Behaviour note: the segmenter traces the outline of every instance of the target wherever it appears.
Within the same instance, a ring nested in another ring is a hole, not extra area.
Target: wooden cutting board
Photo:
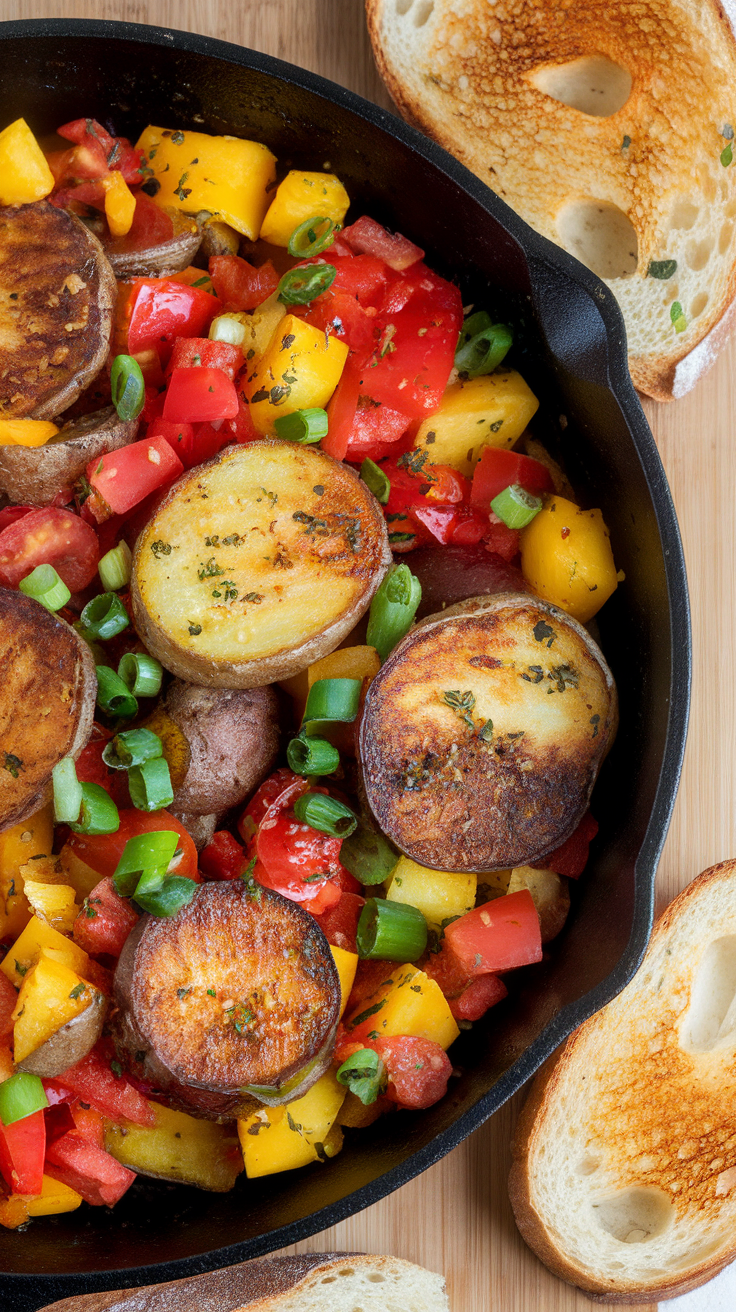
[[[695,666],[690,734],[681,789],[657,882],[658,910],[705,867],[736,854],[736,680],[736,381],[736,346],[733,342],[711,372],[685,400],[668,405],[643,402],[671,484],[683,535],[691,592]],[[514,1227],[506,1192],[510,1137],[518,1105],[517,1098],[439,1164],[389,1198],[345,1222],[286,1251],[357,1250],[392,1253],[445,1273],[453,1312],[578,1312],[593,1307],[591,1300],[552,1277],[523,1244]],[[255,48],[309,68],[391,109],[391,103],[374,67],[364,22],[362,0],[76,0],[0,0],[0,19],[59,17],[123,19],[196,31]]]

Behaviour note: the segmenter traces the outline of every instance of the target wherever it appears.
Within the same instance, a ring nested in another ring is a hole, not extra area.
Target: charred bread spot
[[[127,1064],[164,1092],[171,1091],[179,1104],[220,1120],[234,1117],[253,1098],[274,1106],[305,1093],[329,1065],[340,1008],[340,985],[331,950],[314,917],[294,903],[266,889],[249,890],[242,881],[199,885],[192,901],[170,920],[143,916],[125,944],[115,975],[115,999],[119,1012],[114,1025],[115,1039]]]
[[[537,861],[565,841],[581,819],[617,721],[615,684],[600,651],[582,626],[552,605],[518,593],[474,599],[425,620],[395,649],[367,691],[360,729],[360,755],[365,796],[382,830],[402,851],[422,865],[436,869],[488,871],[518,867]]]
[[[77,217],[44,201],[26,205],[0,208],[0,418],[53,418],[69,406],[101,369],[110,346],[116,291],[115,277],[98,240]]]

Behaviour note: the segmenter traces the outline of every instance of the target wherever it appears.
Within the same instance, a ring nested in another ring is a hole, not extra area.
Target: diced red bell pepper
[[[433,1105],[446,1094],[448,1080],[452,1072],[452,1065],[447,1055],[439,1044],[425,1038],[404,1036],[370,1040],[368,1045],[376,1051],[385,1065],[389,1081],[386,1091],[386,1097],[402,1106],[413,1109],[424,1109]]]
[[[234,384],[220,368],[190,367],[173,369],[165,398],[163,417],[172,422],[188,422],[193,423],[236,418],[239,408],[238,397]]]
[[[172,481],[183,472],[184,466],[167,441],[161,437],[144,439],[115,451],[109,452],[89,463],[86,473],[91,487],[113,513],[122,514],[134,507],[153,491]]]
[[[108,876],[99,882],[84,900],[80,911],[73,924],[72,933],[75,942],[89,954],[106,954],[118,958],[129,934],[139,918],[129,898],[123,898],[117,893],[112,878]]]
[[[363,372],[362,362],[356,355],[350,354],[347,359],[337,386],[327,406],[328,424],[328,433],[321,443],[322,449],[337,460],[343,460],[347,452],[351,432],[354,424]]]
[[[356,252],[363,252],[379,258],[396,271],[403,271],[424,258],[424,251],[399,233],[391,233],[375,220],[365,215],[342,231],[341,236]]]
[[[99,543],[93,528],[74,513],[62,508],[46,507],[32,510],[0,531],[0,585],[13,588],[37,566],[45,562],[53,566],[72,593],[84,590],[96,575],[99,558]]]
[[[510,528],[491,511],[488,524],[483,537],[487,550],[499,556],[509,563],[519,554],[520,546],[520,536],[518,530]]]
[[[236,255],[212,256],[209,261],[209,272],[217,296],[227,311],[247,312],[255,309],[277,290],[280,278],[270,259],[257,268]]]
[[[199,866],[200,872],[205,880],[229,881],[239,878],[248,864],[244,849],[228,830],[220,830],[215,833],[210,843],[203,848],[199,856]]]
[[[542,950],[539,918],[531,895],[526,888],[518,892],[500,897],[470,911],[445,928],[445,939],[462,966],[472,976],[492,972],[501,972],[541,960]]]
[[[304,307],[294,307],[294,313],[328,335],[339,337],[352,350],[365,354],[374,343],[375,311],[370,314],[362,308],[355,296],[335,288],[331,288]]]
[[[343,891],[338,903],[324,911],[319,917],[319,923],[329,943],[352,953],[357,953],[356,936],[358,921],[366,899],[352,891]]]
[[[71,1108],[72,1103],[76,1101],[70,1091],[61,1091],[44,1085],[50,1106],[44,1110],[47,1147],[68,1132],[77,1128]],[[58,1099],[53,1101],[54,1095],[58,1095]]]
[[[46,1129],[43,1109],[6,1126],[0,1125],[0,1172],[13,1193],[32,1195],[37,1195],[41,1193],[46,1145]]]
[[[126,1078],[115,1056],[114,1049],[109,1041],[103,1039],[79,1062],[70,1067],[50,1083],[57,1084],[73,1093],[105,1116],[117,1121],[126,1119],[143,1126],[152,1126],[155,1122],[155,1116],[149,1104]]]
[[[541,462],[517,452],[486,446],[483,450],[474,472],[470,498],[471,504],[489,512],[492,500],[511,484],[517,484],[533,495],[554,490],[551,476],[547,468]]]
[[[199,337],[181,337],[176,339],[166,371],[169,376],[175,368],[190,368],[199,366],[221,370],[233,381],[244,365],[244,358],[241,348],[230,343],[211,340]]]
[[[352,989],[345,1010],[345,1016],[351,1018],[360,1012],[363,1003],[374,995],[382,984],[390,975],[390,964],[382,960],[361,960],[358,963]],[[358,1041],[358,1047],[363,1045]]]
[[[345,293],[357,300],[363,309],[375,309],[386,289],[394,279],[394,275],[382,259],[368,253],[353,255],[349,258],[334,257],[331,250],[323,257],[337,270],[331,289]]]
[[[457,998],[451,999],[449,1005],[453,1016],[456,1020],[477,1021],[484,1015],[487,1010],[507,996],[508,991],[502,980],[492,973],[476,976]]]
[[[365,374],[369,395],[391,407],[418,419],[437,410],[454,364],[454,356],[462,320],[462,299],[459,289],[420,263],[416,265],[389,287],[379,312],[378,344],[368,364]]]
[[[75,1128],[56,1140],[48,1149],[46,1161],[46,1173],[77,1191],[89,1204],[113,1206],[123,1195],[136,1179],[135,1173],[123,1166],[112,1156],[91,1142]]]
[[[205,334],[212,320],[223,308],[218,300],[203,290],[171,279],[138,279],[131,282],[128,300],[122,304],[123,328],[127,319],[127,342],[129,354],[134,354],[153,348],[157,351],[163,363],[167,363],[175,338],[180,337],[200,337]]]
[[[533,863],[535,868],[551,870],[560,875],[570,878],[577,878],[583,873],[589,856],[589,845],[598,833],[599,825],[590,812],[587,812],[573,834],[557,849],[539,862]]]

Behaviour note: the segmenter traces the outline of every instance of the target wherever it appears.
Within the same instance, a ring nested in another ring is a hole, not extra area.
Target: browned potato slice
[[[40,419],[53,418],[70,406],[102,367],[110,345],[116,290],[115,277],[98,240],[77,217],[42,200],[25,206],[0,208],[0,417],[13,418],[28,416]]]
[[[96,991],[89,1006],[53,1034],[18,1065],[17,1069],[47,1078],[54,1078],[85,1057],[97,1041],[101,1034],[107,1007],[107,1000],[103,994]]]
[[[392,558],[381,508],[356,473],[319,450],[271,439],[227,448],[211,461],[181,476],[137,541],[130,592],[138,631],[147,647],[168,669],[189,682],[217,687],[250,688],[286,678],[335,649],[366,610]]]
[[[253,1098],[272,1106],[299,1098],[329,1066],[340,1009],[340,983],[331,950],[315,918],[293,902],[260,887],[254,896],[242,881],[199,885],[193,901],[170,920],[143,916],[125,944],[115,976],[115,1000],[120,1011],[114,1022],[116,1041],[132,1067],[182,1106],[214,1119],[231,1119]]]
[[[368,689],[358,740],[366,797],[383,831],[402,851],[422,865],[437,869],[487,871],[517,867],[538,861],[565,841],[581,819],[616,722],[616,694],[613,678],[596,644],[582,626],[552,605],[524,594],[504,594],[470,600],[422,622],[394,651]]]
[[[105,252],[117,279],[128,279],[140,277],[162,277],[184,269],[192,263],[202,239],[201,229],[194,219],[178,211],[168,210],[174,224],[174,233],[167,241],[143,248],[128,249],[129,243],[127,237],[113,238],[109,235],[102,239]]]
[[[77,756],[88,739],[92,726],[97,686],[95,666],[89,647],[68,624],[22,593],[0,588],[0,832],[37,811],[50,797],[52,767],[65,756]]]
[[[121,421],[112,405],[64,425],[48,444],[34,448],[14,445],[0,446],[0,489],[13,503],[43,506],[50,503],[61,490],[74,484],[83,473],[89,462],[109,451],[116,450],[134,441],[138,430],[138,420]]]

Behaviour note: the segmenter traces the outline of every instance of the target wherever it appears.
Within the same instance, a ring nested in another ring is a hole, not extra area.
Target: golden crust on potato
[[[474,599],[441,616],[429,617],[396,648],[368,690],[360,730],[360,757],[366,797],[381,828],[403,852],[422,865],[436,869],[488,871],[522,866],[540,859],[563,843],[581,819],[616,722],[615,682],[597,646],[579,624],[550,604],[519,593]]]

